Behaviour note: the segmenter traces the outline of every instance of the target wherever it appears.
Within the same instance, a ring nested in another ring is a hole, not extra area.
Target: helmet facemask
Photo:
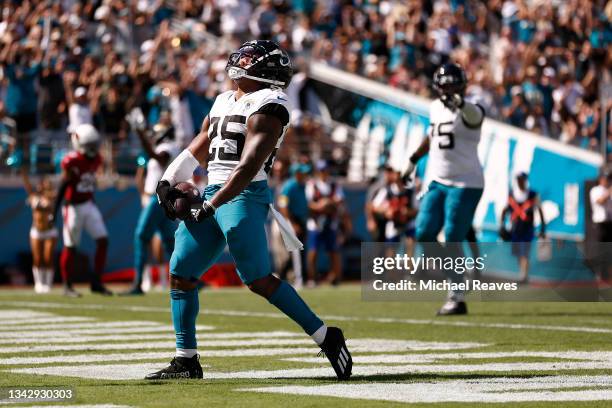
[[[231,80],[236,80],[245,78],[268,84],[274,87],[285,88],[288,86],[292,74],[291,63],[289,56],[275,44],[273,49],[267,49],[262,45],[260,41],[253,41],[244,44],[235,52],[229,55],[226,71]],[[249,58],[248,63],[242,66],[239,64],[243,58]],[[266,44],[269,48],[271,44]]]
[[[99,143],[95,142],[89,142],[91,143],[87,143],[80,146],[81,153],[91,159],[95,158],[97,156],[99,148]]]

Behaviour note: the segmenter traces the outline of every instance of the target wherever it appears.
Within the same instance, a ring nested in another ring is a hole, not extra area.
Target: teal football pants
[[[270,275],[272,271],[269,255],[265,225],[272,196],[266,181],[252,182],[240,195],[218,208],[213,216],[200,223],[188,221],[181,223],[175,235],[175,250],[170,261],[170,274],[190,280],[197,280],[215,263],[227,243],[230,252],[236,263],[238,275],[246,285]],[[176,346],[180,349],[195,349],[197,345],[195,333],[196,318],[199,311],[199,303],[197,290],[185,291],[172,289],[171,294],[172,316],[176,334]],[[311,335],[324,324],[311,310],[290,285],[283,281],[268,300],[302,327],[307,334]],[[204,194],[205,198],[210,199],[222,185],[208,185]]]
[[[142,278],[147,256],[147,250],[150,242],[156,232],[159,232],[166,253],[169,258],[173,252],[174,246],[174,235],[176,228],[176,223],[166,217],[156,197],[152,196],[149,202],[141,211],[138,220],[134,235],[135,276],[134,283],[139,286],[142,282]]]
[[[422,201],[416,221],[416,239],[420,242],[436,242],[439,232],[444,228],[445,243],[443,255],[455,258],[463,255],[462,245],[473,222],[473,218],[479,201],[482,195],[483,189],[477,188],[464,188],[448,186],[432,181]],[[464,280],[463,274],[459,274],[452,271],[447,271],[447,277],[451,282],[460,283]],[[449,292],[449,298],[453,300],[463,300],[463,291],[458,290]]]

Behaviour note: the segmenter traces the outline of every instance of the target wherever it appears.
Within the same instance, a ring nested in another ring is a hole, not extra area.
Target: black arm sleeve
[[[289,113],[286,107],[280,104],[276,103],[267,103],[259,108],[254,114],[264,114],[271,115],[277,117],[280,121],[283,127],[289,123]]]

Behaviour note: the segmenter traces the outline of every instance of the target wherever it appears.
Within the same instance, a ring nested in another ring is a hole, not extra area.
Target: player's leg
[[[43,245],[43,240],[35,236],[31,232],[30,240],[32,256],[32,270],[34,286],[34,291],[37,293],[44,293],[43,285],[44,286],[42,274],[42,267]]]
[[[158,225],[163,251],[160,250],[158,256],[155,257],[158,263],[159,275],[159,283],[160,287],[165,288],[168,282],[168,271],[165,262],[163,262],[163,254],[165,251],[166,259],[170,260],[175,247],[175,241],[174,236],[177,226],[177,224],[165,217],[162,212],[162,217],[160,222]]]
[[[64,287],[64,295],[71,297],[78,297],[81,295],[72,288],[72,278],[74,271],[76,256],[76,248],[80,242],[84,221],[80,206],[71,205],[67,205],[62,208],[63,224],[62,232],[64,245],[60,259],[60,270]]]
[[[307,278],[306,287],[314,287],[316,284],[317,269],[318,261],[318,254],[320,243],[320,232],[316,230],[309,230],[307,233],[307,246],[306,244],[307,252]]]
[[[432,252],[439,252],[439,246],[437,237],[444,224],[444,204],[446,197],[446,191],[444,186],[436,182],[431,182],[422,200],[415,222],[415,238],[417,242],[421,242],[428,243],[423,248],[424,253],[429,256],[433,256]],[[423,269],[417,272],[420,279],[425,279],[427,271]]]
[[[168,367],[146,376],[145,379],[202,378],[202,370],[198,361],[196,335],[196,319],[199,312],[199,302],[197,286],[199,278],[217,259],[225,246],[225,239],[215,219],[209,218],[200,223],[188,222],[180,223],[175,235],[175,248],[170,261],[170,291],[172,318],[176,336],[176,356]]]
[[[338,245],[338,231],[330,228],[329,230],[325,231],[324,246],[328,254],[330,262],[330,270],[329,274],[327,278],[327,282],[333,285],[339,284],[342,279],[342,261],[339,250]]]
[[[42,276],[46,291],[50,291],[53,285],[54,275],[54,267],[53,262],[54,252],[57,242],[56,233],[53,229],[53,236],[48,237],[44,240],[43,257],[43,271]]]
[[[230,252],[235,260],[239,276],[250,290],[264,297],[272,304],[294,321],[324,350],[339,378],[346,379],[351,376],[352,360],[345,343],[342,331],[337,328],[328,328],[318,316],[307,305],[292,286],[271,274],[272,268],[270,263],[265,226],[269,206],[267,204],[245,199],[238,199],[219,208],[215,216],[226,238]]]
[[[148,246],[157,228],[157,220],[156,207],[160,207],[155,197],[151,197],[147,205],[141,211],[139,216],[134,234],[134,265],[135,273],[133,285],[125,294],[132,295],[140,295],[144,293],[141,287],[142,283],[145,266],[148,254]]]
[[[449,187],[444,209],[444,215],[446,220],[444,230],[446,242],[462,242],[467,239],[469,231],[472,227],[473,220],[476,209],[482,195],[482,189],[474,188],[463,188]]]
[[[88,202],[83,209],[85,213],[84,227],[87,233],[95,240],[96,248],[94,258],[94,274],[91,280],[91,292],[98,293],[104,295],[113,295],[102,283],[101,279],[106,262],[108,247],[108,233],[101,214],[97,206],[92,202]]]
[[[482,193],[482,189],[448,187],[447,198],[445,202],[445,225],[444,229],[445,237],[445,255],[454,258],[464,256],[463,243],[467,238],[469,231],[472,226],[474,214]],[[437,314],[444,315],[463,314],[467,313],[467,308],[465,304],[465,295],[463,290],[453,290],[449,292],[448,301]],[[455,271],[448,271],[448,278],[450,281],[458,284],[464,282],[464,275],[456,273]]]
[[[433,181],[429,186],[427,191],[424,196],[415,222],[415,237],[418,242],[437,242],[437,236],[444,224],[444,204],[446,196],[445,187]]]

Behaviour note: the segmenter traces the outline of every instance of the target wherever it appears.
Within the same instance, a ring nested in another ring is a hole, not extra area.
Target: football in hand
[[[202,201],[199,191],[196,186],[188,182],[181,182],[173,187],[185,193],[185,197],[177,198],[174,202],[174,208],[177,218],[184,220],[190,216],[191,212],[191,205]]]

